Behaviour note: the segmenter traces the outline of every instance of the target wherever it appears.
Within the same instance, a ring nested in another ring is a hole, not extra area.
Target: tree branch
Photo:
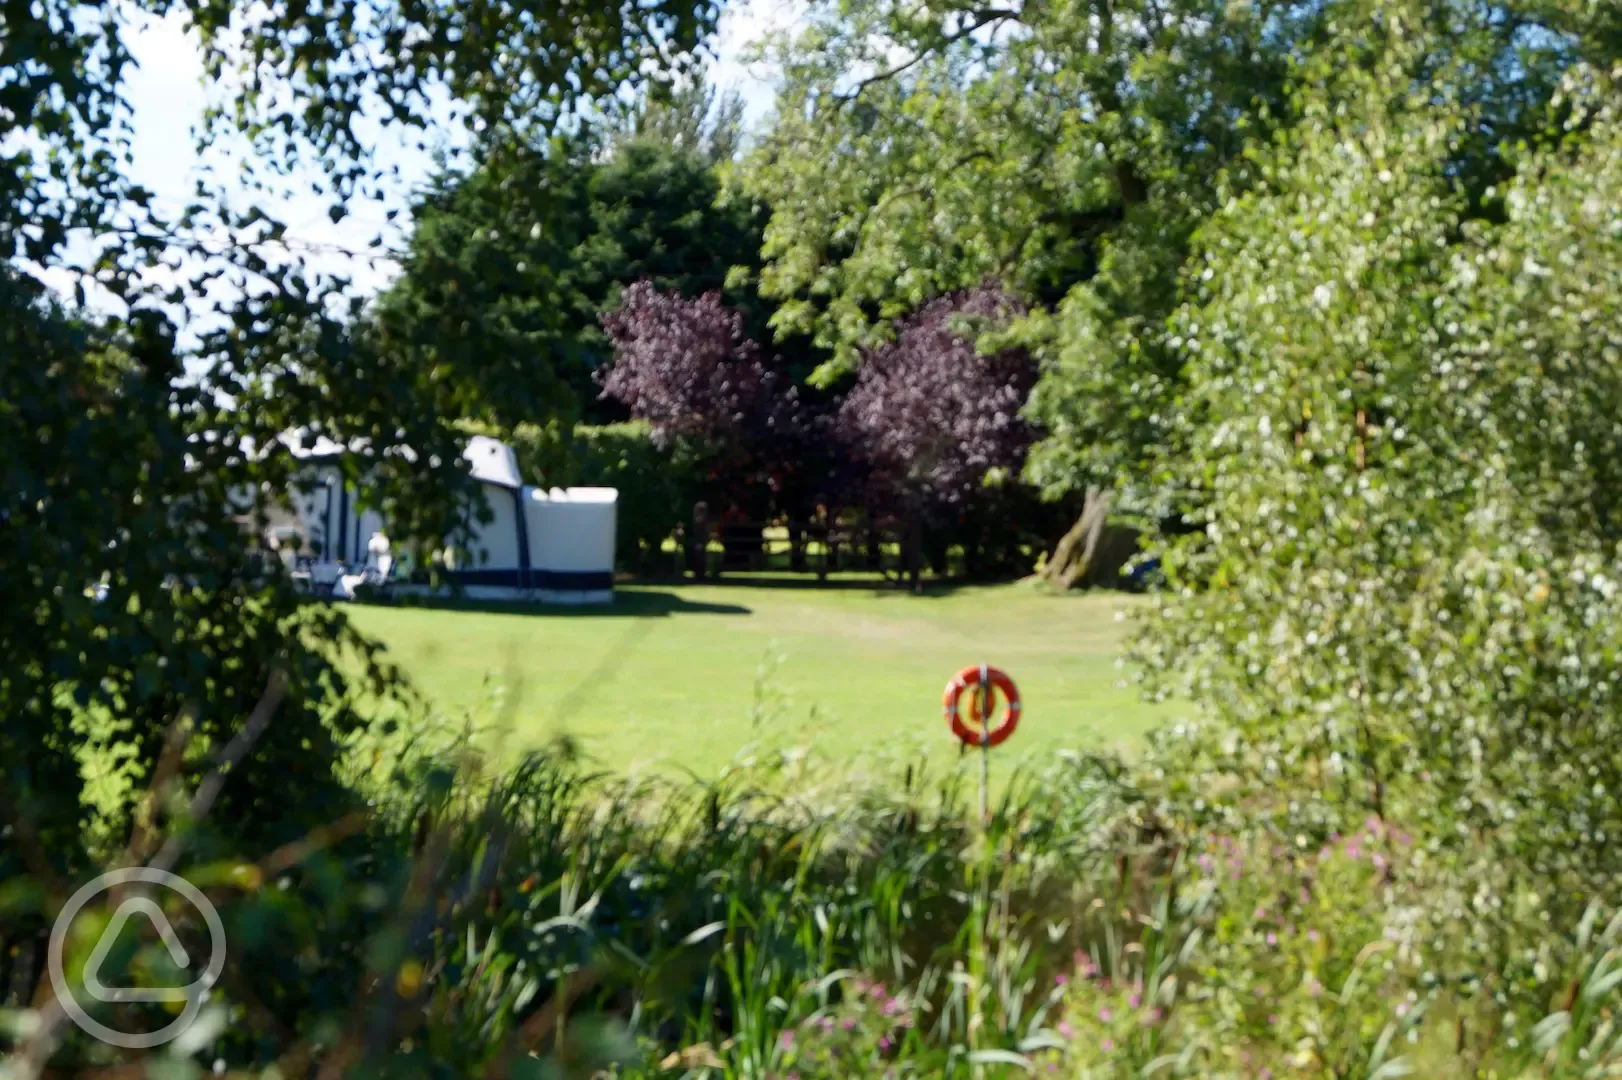
[[[1009,20],[1019,21],[1023,14],[1020,10],[993,8],[969,13],[972,17],[971,21],[952,33],[943,36],[940,41],[928,47],[921,48],[911,59],[861,80],[848,94],[836,95],[835,99],[840,106],[854,101],[870,86],[893,78],[911,69],[932,55],[964,39],[983,28],[997,22]]]

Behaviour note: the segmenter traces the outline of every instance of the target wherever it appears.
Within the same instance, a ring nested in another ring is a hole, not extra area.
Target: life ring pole
[[[978,712],[980,719],[980,814],[983,826],[989,827],[990,822],[989,805],[989,757],[991,721],[991,710],[993,696],[987,663],[982,662],[979,667],[979,679],[976,689]]]

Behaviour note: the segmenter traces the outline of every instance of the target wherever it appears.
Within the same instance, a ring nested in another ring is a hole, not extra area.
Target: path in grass
[[[1109,594],[1058,597],[1021,585],[958,588],[919,597],[859,582],[777,584],[739,580],[734,583],[620,588],[613,608],[581,610],[546,608],[458,610],[355,606],[352,615],[361,629],[379,638],[438,707],[457,716],[478,703],[487,678],[505,686],[517,741],[538,743],[563,730],[579,739],[592,759],[619,769],[662,764],[712,773],[760,733],[807,740],[829,756],[858,761],[882,747],[952,752],[939,704],[944,683],[962,665],[984,661],[1004,668],[1017,680],[1025,702],[1025,721],[1001,759],[1049,753],[1059,746],[1127,746],[1165,712],[1140,701],[1115,665],[1126,626],[1115,616],[1131,599]]]

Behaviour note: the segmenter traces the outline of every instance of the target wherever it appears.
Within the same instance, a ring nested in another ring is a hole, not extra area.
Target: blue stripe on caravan
[[[579,572],[511,569],[479,569],[453,572],[449,576],[461,585],[495,586],[560,590],[593,591],[611,589],[613,585],[613,573],[608,571],[594,572]]]

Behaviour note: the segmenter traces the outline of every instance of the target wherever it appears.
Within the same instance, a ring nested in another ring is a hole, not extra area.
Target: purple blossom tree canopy
[[[723,305],[716,291],[690,301],[643,280],[627,288],[618,309],[603,316],[602,323],[614,349],[614,363],[596,374],[604,396],[627,404],[635,417],[647,421],[662,444],[686,437],[712,443],[748,443],[773,437],[792,438],[802,427],[795,389],[763,360],[759,346],[745,335],[742,314]]]
[[[982,355],[971,335],[954,326],[959,316],[1001,324],[1023,313],[1023,307],[993,286],[932,300],[899,324],[896,341],[866,353],[855,384],[840,407],[837,426],[844,441],[869,469],[872,497],[902,500],[913,510],[958,506],[972,499],[992,469],[1019,470],[1034,434],[1020,412],[1036,379],[1037,365],[1027,349],[1012,348]]]

